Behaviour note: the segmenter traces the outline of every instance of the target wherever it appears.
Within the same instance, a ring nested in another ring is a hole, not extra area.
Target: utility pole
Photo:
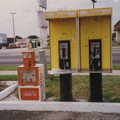
[[[90,0],[93,2],[93,8],[95,8],[95,3],[98,1],[94,0]]]
[[[15,28],[14,19],[14,15],[17,13],[13,12],[15,13],[9,13],[12,15],[13,27],[13,32],[14,42],[15,44]]]

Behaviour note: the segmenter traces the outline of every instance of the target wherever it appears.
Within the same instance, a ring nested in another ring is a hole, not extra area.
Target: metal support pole
[[[102,102],[102,73],[90,73],[90,102]]]
[[[45,79],[49,78],[48,77],[47,64],[45,54],[45,50],[41,50],[37,51],[39,52],[39,59],[41,64],[44,64],[44,67]]]
[[[93,9],[94,7],[94,1],[93,3]]]
[[[98,1],[94,0],[90,0],[93,2],[93,10],[95,7],[95,3]]]
[[[14,42],[15,44],[15,26],[14,19],[14,15],[17,13],[11,13],[12,15],[13,27],[13,32]]]
[[[79,18],[77,16],[76,21],[76,36],[77,42],[77,46],[78,50],[77,48],[78,52],[77,50],[78,56],[78,72],[80,72],[80,34],[79,30],[80,32],[79,23]]]
[[[72,95],[72,74],[71,73],[69,74],[60,74],[60,100],[63,101],[72,101],[73,100]]]

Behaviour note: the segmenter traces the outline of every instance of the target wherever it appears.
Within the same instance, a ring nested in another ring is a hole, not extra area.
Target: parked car
[[[23,48],[27,47],[27,43],[19,43],[18,46],[22,48]]]
[[[5,46],[7,48],[9,44],[10,43],[0,43],[0,49],[5,49]]]
[[[6,48],[10,49],[15,48],[21,48],[14,43],[10,43],[8,47]]]
[[[6,46],[2,46],[1,49],[6,49]]]

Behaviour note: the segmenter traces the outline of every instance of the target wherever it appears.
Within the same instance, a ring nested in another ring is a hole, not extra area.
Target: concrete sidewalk
[[[0,71],[0,75],[17,75],[17,71]]]
[[[120,104],[118,103],[99,103],[81,102],[51,102],[29,101],[19,101],[9,102],[3,101],[1,102],[0,103],[0,120],[14,120],[12,119],[21,120],[120,120]]]
[[[17,71],[0,71],[0,75],[17,75]],[[102,75],[120,75],[120,70],[113,70],[112,73],[102,73]],[[78,75],[76,74],[81,75],[89,75],[89,73],[73,73],[73,75]],[[48,72],[49,74],[49,71]]]
[[[96,103],[90,102],[92,103],[88,102],[48,102],[32,101],[0,101],[0,110],[19,110],[36,111],[64,111],[81,112],[94,112],[111,113],[120,113],[120,103]]]

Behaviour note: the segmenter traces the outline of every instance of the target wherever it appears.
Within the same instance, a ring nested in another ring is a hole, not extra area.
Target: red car
[[[7,48],[9,49],[16,48],[21,48],[15,45],[17,44],[12,43],[11,42]]]

